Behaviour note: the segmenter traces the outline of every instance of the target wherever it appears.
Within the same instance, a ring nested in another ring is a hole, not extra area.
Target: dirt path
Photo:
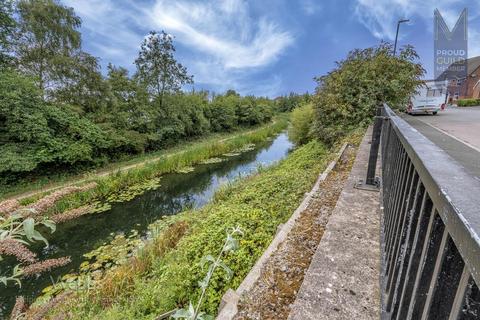
[[[68,181],[56,183],[56,182],[51,183],[37,189],[8,196],[0,200],[0,202],[7,200],[15,199],[19,200],[33,196],[38,194],[57,190],[66,187],[80,184],[90,182],[95,179],[108,176],[115,173],[127,171],[131,169],[138,168],[148,164],[159,160],[164,157],[169,157],[180,154],[185,152],[185,150],[181,150],[183,151],[171,152],[166,151],[165,153],[147,160],[132,164],[117,167],[109,169],[100,169],[98,172],[92,173],[81,174],[75,177],[73,177]],[[227,141],[241,135],[246,135],[254,132],[264,127],[263,125],[262,127],[238,133],[228,137],[217,140],[214,142],[222,142]]]
[[[296,295],[301,285],[314,253],[323,235],[324,229],[340,195],[349,174],[355,154],[354,148],[348,147],[336,167],[321,184],[317,194],[313,198],[306,210],[301,215],[287,238],[273,254],[263,268],[260,278],[249,292],[241,298],[238,307],[238,313],[234,319],[256,319],[260,320],[275,319],[287,319],[290,311],[290,306],[295,300]]]

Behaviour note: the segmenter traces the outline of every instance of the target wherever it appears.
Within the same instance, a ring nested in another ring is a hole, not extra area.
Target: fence
[[[394,113],[388,106],[384,104],[381,140],[383,220],[382,245],[383,260],[382,281],[382,319],[480,319],[480,292],[477,284],[480,284],[480,182],[466,173],[463,168],[445,153]]]

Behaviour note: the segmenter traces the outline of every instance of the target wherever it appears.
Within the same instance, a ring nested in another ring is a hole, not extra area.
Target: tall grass
[[[143,154],[129,156],[123,157],[117,161],[109,163],[99,168],[93,169],[79,173],[69,173],[65,172],[59,173],[52,172],[47,176],[42,176],[37,178],[33,181],[19,181],[18,184],[5,186],[0,184],[0,201],[4,199],[28,192],[69,183],[76,180],[86,180],[91,181],[97,173],[110,171],[114,171],[123,167],[131,165],[136,165],[140,163],[152,161],[169,154],[180,152],[193,146],[201,144],[208,144],[214,141],[221,141],[230,139],[233,137],[254,131],[270,125],[272,123],[249,127],[244,127],[237,129],[233,132],[213,133],[200,137],[193,138],[168,148]],[[279,119],[288,118],[288,114],[280,114],[275,117],[275,122]]]
[[[156,179],[164,174],[175,172],[183,168],[196,165],[207,159],[214,158],[241,148],[247,145],[260,143],[284,130],[288,124],[288,116],[284,115],[277,118],[275,122],[269,124],[252,131],[238,135],[228,139],[218,140],[213,142],[209,141],[189,146],[176,153],[162,156],[157,160],[145,164],[145,165],[125,171],[119,171],[107,176],[88,180],[98,183],[96,188],[83,192],[79,192],[68,196],[57,202],[46,214],[50,216],[88,204],[95,204],[99,207],[104,203],[124,193],[134,192],[138,195],[150,187],[149,181]],[[23,203],[27,203],[39,197],[35,196],[30,199],[23,200]]]

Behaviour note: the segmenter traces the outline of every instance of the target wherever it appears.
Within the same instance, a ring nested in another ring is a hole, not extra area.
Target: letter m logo
[[[455,25],[452,32],[446,23],[443,17],[438,9],[435,9],[434,13],[435,27],[435,41],[438,41],[440,34],[444,36],[446,40],[450,41],[454,39],[455,36],[458,39],[462,39],[467,42],[468,38],[468,30],[467,25],[468,27],[467,17],[468,19],[467,9],[465,8],[462,12]]]
[[[434,15],[434,71],[435,79],[441,81],[457,79],[465,79],[468,73],[467,70],[468,65],[467,61],[468,57],[468,12],[466,7],[461,13],[457,21],[452,30],[449,28],[439,10],[435,8]]]

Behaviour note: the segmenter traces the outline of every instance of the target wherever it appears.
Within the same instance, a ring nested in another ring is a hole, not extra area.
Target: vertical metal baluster
[[[389,282],[387,282],[388,297],[387,304],[387,310],[390,310],[394,295],[391,291],[397,281],[399,267],[402,261],[401,256],[401,251],[403,247],[405,247],[407,238],[406,235],[409,224],[413,220],[412,215],[417,213],[423,211],[425,206],[427,194],[421,185],[419,189],[423,190],[422,200],[418,202],[418,194],[416,194],[417,197],[412,200],[410,199],[414,196],[413,189],[413,184],[415,179],[412,180],[409,193],[408,198],[409,203],[406,204],[406,207],[404,211],[402,205],[403,216],[403,220],[399,230],[399,232],[394,246],[393,257],[389,267],[394,269],[389,273]],[[412,201],[416,207],[411,207],[409,206]],[[409,212],[410,208],[416,208],[417,210],[412,210],[412,212]],[[416,172],[413,170],[414,177],[416,176]]]
[[[465,265],[462,273],[453,304],[451,310],[448,320],[457,320],[461,312],[465,302],[465,298],[469,283],[472,281],[471,275],[469,271],[467,266]]]
[[[423,314],[423,319],[438,320],[448,320],[455,298],[464,268],[465,264],[452,238],[449,236],[445,246],[444,253],[442,258],[437,259],[436,266],[439,266],[436,277],[433,277]]]
[[[388,218],[386,221],[386,232],[389,237],[388,231],[390,230],[390,225],[392,224],[392,220],[394,220],[394,216],[392,206],[394,199],[397,187],[399,186],[399,181],[398,177],[399,177],[402,166],[400,164],[405,160],[400,153],[400,148],[398,148],[395,154],[395,161],[393,165],[392,172],[391,176],[389,176],[390,183],[389,190],[389,196],[386,208],[388,212]]]
[[[397,229],[401,219],[398,209],[402,191],[404,186],[404,181],[406,177],[406,172],[409,166],[409,161],[408,157],[404,151],[403,155],[402,160],[398,176],[395,180],[396,180],[396,185],[393,197],[393,201],[390,205],[392,209],[391,213],[391,217],[392,217],[387,230],[388,237],[386,245],[386,250],[388,254],[388,258],[391,254],[391,246],[395,239]]]
[[[398,164],[399,164],[402,159],[400,152],[400,144],[398,140],[398,137],[394,136],[392,143],[392,155],[393,163],[391,166],[389,176],[387,177],[389,184],[389,197],[387,200],[386,207],[390,220],[392,217],[392,207],[391,205],[393,200],[395,189],[397,185],[397,181],[396,178],[398,174],[400,168]]]
[[[387,184],[385,186],[387,190],[387,197],[384,203],[384,211],[386,215],[385,221],[387,226],[389,224],[392,218],[392,213],[391,206],[392,198],[394,194],[394,189],[396,185],[395,178],[399,169],[398,164],[400,160],[398,144],[398,140],[395,136],[392,140],[392,144],[390,150],[392,162],[389,166],[388,171],[384,178]]]
[[[427,206],[431,203],[427,201],[428,195],[422,185],[421,190],[423,194],[420,194],[421,202],[418,198],[418,194],[412,195],[408,201],[405,211],[405,220],[403,228],[400,235],[399,245],[394,260],[392,276],[389,286],[389,290],[390,290],[387,302],[387,310],[391,310],[393,304],[395,307],[391,316],[394,317],[398,311],[397,307],[400,299],[401,292],[405,278],[405,270],[408,263],[413,242],[414,232],[417,226],[417,223],[425,211],[432,210]]]
[[[448,234],[442,221],[437,212],[434,213],[433,218],[430,222],[427,238],[426,237],[419,264],[419,269],[418,269],[412,294],[412,298],[410,302],[407,315],[407,319],[412,319],[416,320],[420,318],[428,291],[430,282],[432,275],[435,261],[438,255],[442,243],[445,241]]]
[[[398,200],[395,211],[398,217],[397,222],[392,231],[393,238],[387,249],[390,262],[387,266],[386,272],[390,275],[390,269],[396,262],[395,260],[397,256],[398,248],[400,244],[401,237],[402,231],[404,227],[406,214],[405,210],[403,210],[406,199],[408,195],[408,183],[411,173],[414,169],[410,161],[408,161],[408,169],[406,174],[402,181],[402,187],[400,192],[398,195]],[[410,192],[412,188],[413,188],[410,184]],[[390,286],[387,287],[390,288]]]
[[[433,205],[430,211],[422,210],[418,221],[414,239],[406,273],[406,279],[405,279],[401,295],[401,300],[395,308],[399,310],[393,313],[397,312],[397,320],[402,320],[406,318],[409,304],[412,298],[412,293],[415,282],[415,277],[419,268],[422,252],[426,239],[428,240],[435,212]]]
[[[450,236],[446,227],[443,232],[442,241],[440,245],[440,248],[436,257],[434,268],[430,280],[429,287],[425,302],[423,308],[422,317],[421,315],[421,320],[425,320],[429,318],[429,314],[435,288],[439,279],[440,271],[446,255],[448,248],[447,244],[449,240]]]

